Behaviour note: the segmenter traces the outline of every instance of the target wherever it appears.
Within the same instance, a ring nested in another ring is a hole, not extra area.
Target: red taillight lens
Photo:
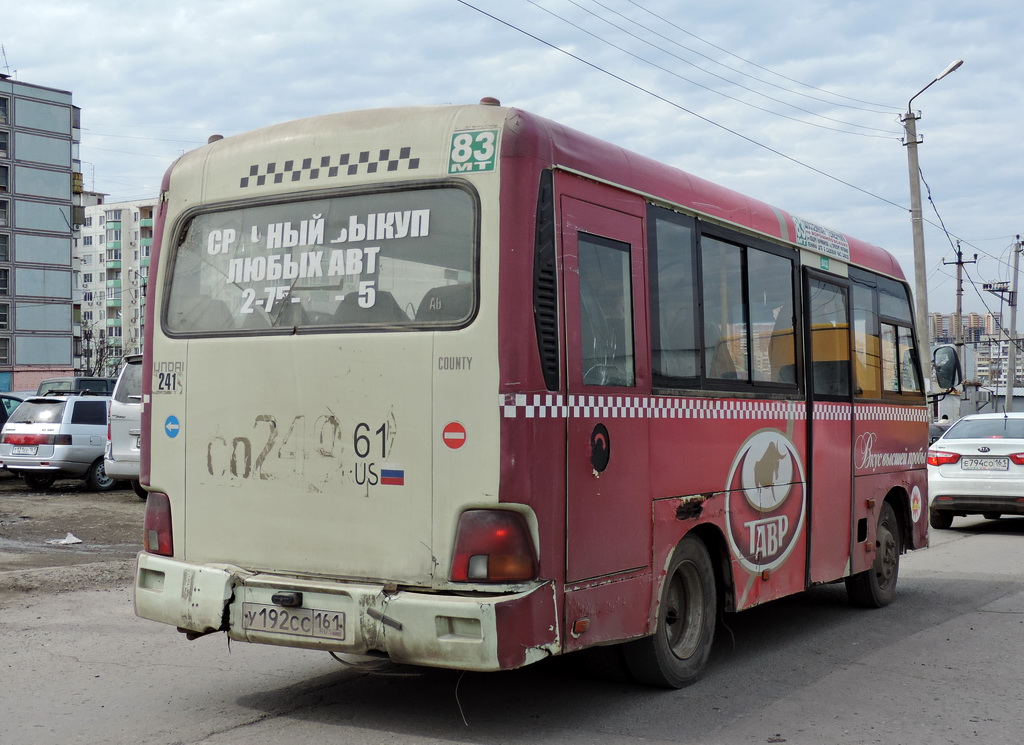
[[[500,582],[523,581],[534,579],[537,573],[537,556],[526,520],[520,513],[504,510],[468,510],[460,516],[452,562],[451,579],[455,581],[481,581]]]
[[[1010,455],[1009,454],[1009,459],[1015,464],[1020,465],[1024,465],[1024,453],[1015,453]]]
[[[933,466],[938,466],[955,463],[961,458],[960,454],[942,451],[933,450],[929,450],[927,456],[927,464]]]
[[[72,435],[16,434],[10,433],[3,435],[2,440],[5,444],[34,446],[43,445],[72,445]]]
[[[148,496],[144,520],[144,549],[148,552],[168,556],[173,556],[173,541],[170,502],[167,495],[159,492],[150,492]]]

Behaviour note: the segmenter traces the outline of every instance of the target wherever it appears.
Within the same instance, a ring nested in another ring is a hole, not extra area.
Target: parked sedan
[[[954,516],[980,514],[989,519],[996,519],[1005,514],[1024,515],[1024,412],[999,414],[977,414],[964,417],[949,428],[930,448],[927,456],[930,511],[930,526],[939,529],[949,529]]]

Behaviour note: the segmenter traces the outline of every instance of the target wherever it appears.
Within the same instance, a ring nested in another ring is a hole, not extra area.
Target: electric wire
[[[707,74],[779,104],[827,121],[876,132],[885,132],[886,136],[861,132],[854,132],[818,124],[794,117],[754,104],[688,78],[664,66],[645,58],[586,29],[572,21],[542,6],[535,0],[527,0],[528,3],[598,41],[635,59],[692,85],[745,106],[798,123],[847,134],[884,139],[895,139],[896,135],[890,131],[845,121],[826,116],[781,100],[729,80],[722,76],[703,70]],[[584,8],[581,9],[635,39],[698,69],[702,69],[687,60],[614,24]],[[573,0],[567,0],[572,4],[581,7]]]
[[[724,131],[793,163],[833,181],[902,210],[906,210],[906,207],[840,178],[765,144],[702,115],[619,75],[611,72],[588,60],[560,47],[517,26],[475,6],[466,0],[455,0],[467,7],[487,17],[589,67],[622,83]]]
[[[834,106],[853,109],[878,114],[891,114],[897,107],[889,107],[886,111],[875,108],[870,109],[827,99],[798,91],[753,75],[721,62],[697,50],[682,44],[657,30],[632,19],[598,0],[590,0],[595,4],[649,33],[659,37],[678,47],[701,57],[713,64],[728,70],[744,77],[772,87],[787,93]],[[740,59],[748,64],[754,64],[706,41],[659,16],[654,16],[660,20],[671,25],[678,30],[733,57]],[[780,76],[796,84],[834,96],[842,98],[846,97],[804,83]],[[687,60],[681,60],[709,74],[714,74]],[[739,86],[740,84],[720,76],[715,76]],[[567,0],[571,3],[580,7],[577,0]],[[632,3],[646,12],[652,12],[636,4]],[[611,24],[624,32],[629,33],[617,25]],[[598,17],[591,10],[587,12]]]
[[[687,35],[707,45],[756,68],[793,83],[847,100],[887,110],[886,112],[874,112],[878,113],[886,113],[900,108],[865,101],[834,93],[794,79],[781,74],[747,59],[735,54],[724,48],[716,45],[690,32],[667,19],[642,6],[634,0],[625,0],[627,2]]]

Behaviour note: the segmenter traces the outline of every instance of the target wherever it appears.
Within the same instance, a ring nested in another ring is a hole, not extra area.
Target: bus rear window
[[[365,331],[452,328],[467,324],[475,311],[476,257],[475,199],[470,193],[458,188],[430,188],[247,206],[195,215],[181,227],[172,259],[164,326],[171,335],[240,334],[327,327]]]

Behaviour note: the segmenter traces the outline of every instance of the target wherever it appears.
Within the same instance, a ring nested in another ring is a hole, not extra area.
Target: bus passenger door
[[[566,335],[568,405],[567,446],[566,582],[571,583],[649,566],[651,553],[651,510],[648,473],[648,422],[639,409],[650,394],[650,376],[647,352],[645,270],[642,251],[644,200],[603,186],[576,182],[571,188],[605,204],[614,204],[615,210],[562,194],[560,198]]]
[[[851,549],[852,497],[853,470],[851,352],[848,287],[824,276],[808,272],[805,280],[806,316],[808,332],[806,380],[810,396],[810,408],[808,420],[808,449],[810,453],[808,542],[809,546],[808,584],[828,582],[847,575]]]

